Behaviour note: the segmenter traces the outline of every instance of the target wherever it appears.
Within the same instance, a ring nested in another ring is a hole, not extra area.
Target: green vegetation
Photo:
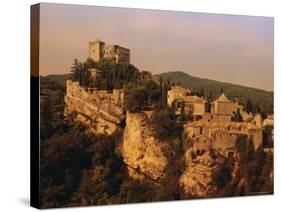
[[[88,59],[83,63],[79,62],[75,58],[72,68],[72,81],[78,81],[82,87],[91,88],[96,88],[100,90],[105,90],[120,89],[125,85],[129,83],[135,83],[139,80],[143,78],[143,76],[135,66],[131,64],[125,63],[120,63],[116,64],[110,60],[103,60],[97,63],[90,59]],[[91,78],[89,70],[89,69],[93,68],[100,71],[100,78],[95,81]]]
[[[243,118],[241,114],[240,113],[240,109],[238,109],[236,113],[234,113],[233,117],[231,119],[232,121],[241,122],[243,121]]]
[[[270,173],[273,172],[273,153],[265,153],[261,148],[254,152],[253,142],[251,139],[247,139],[244,135],[237,138],[237,148],[239,152],[240,156],[240,160],[244,162],[241,163],[242,168],[241,169],[241,178],[246,178],[246,189],[243,189],[240,195],[246,195],[247,191],[254,192],[271,192],[273,187],[273,182],[270,177]]]
[[[71,79],[72,78],[72,74],[59,74],[61,75],[57,74],[53,74],[51,75],[45,76],[40,79],[44,78],[42,79],[46,80],[47,79],[52,81],[60,86],[62,87],[60,88],[65,88],[66,84],[66,81]],[[41,83],[42,85],[42,82]]]
[[[65,87],[62,86],[48,77],[40,77],[40,130],[41,128],[40,135],[40,140],[44,140],[53,136],[54,134],[59,132],[62,133],[66,130],[67,123],[63,121],[64,99],[65,91]]]
[[[233,159],[228,159],[230,160],[224,160],[222,165],[221,168],[220,172],[215,172],[215,175],[213,176],[213,180],[216,185],[221,189],[222,189],[228,184],[231,179],[232,160]]]
[[[178,122],[172,110],[168,109],[154,111],[151,120],[151,125],[153,129],[154,134],[153,135],[157,138],[161,139],[162,140],[166,140],[181,139],[183,128],[182,123]]]
[[[250,111],[254,113],[261,111],[264,115],[270,113],[268,114],[273,114],[273,92],[237,85],[205,79],[200,78],[191,76],[183,72],[178,71],[174,72],[169,72],[156,75],[156,77],[161,78],[165,80],[169,80],[173,84],[180,82],[181,86],[192,89],[193,93],[202,95],[204,90],[204,96],[212,101],[214,100],[223,92],[232,100],[238,99],[241,104]],[[252,107],[249,104],[249,100],[251,101]]]
[[[263,130],[263,146],[268,147],[273,147],[273,143],[272,134],[273,126],[271,125],[267,125],[269,126],[265,126]]]
[[[145,80],[141,80],[136,83],[131,83],[127,84],[124,88],[124,106],[126,110],[131,112],[135,112],[139,110],[143,110],[150,107],[160,107],[161,101],[161,93],[162,91],[158,84],[153,80],[147,79],[143,79]]]

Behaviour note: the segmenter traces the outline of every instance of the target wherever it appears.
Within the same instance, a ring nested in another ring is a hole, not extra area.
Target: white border
[[[0,178],[0,211],[26,211],[35,210],[27,206],[29,199],[29,114],[29,99],[29,29],[30,13],[29,6],[39,2],[32,0],[28,1],[18,0],[6,0],[1,2],[0,12],[1,36],[0,43],[1,61],[0,90],[1,98],[0,107],[1,117],[0,121],[1,125],[0,130],[1,141],[0,164],[1,171]],[[82,210],[113,211],[145,211],[149,210],[160,211],[179,211],[183,210],[188,211],[225,211],[229,212],[234,211],[276,211],[280,197],[280,141],[281,136],[280,121],[280,109],[281,83],[278,82],[281,80],[280,63],[281,59],[280,48],[281,28],[280,5],[278,0],[257,0],[253,1],[249,0],[211,0],[213,1],[203,0],[119,0],[50,0],[47,2],[108,6],[172,10],[248,15],[267,16],[275,16],[275,135],[275,196],[267,196],[215,199],[171,202],[130,205],[103,207],[86,207]],[[77,208],[72,208],[67,211],[77,211]]]

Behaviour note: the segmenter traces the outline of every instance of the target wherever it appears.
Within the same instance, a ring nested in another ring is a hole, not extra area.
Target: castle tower
[[[101,41],[98,39],[94,41],[90,41],[89,44],[89,59],[90,57],[93,61],[98,62],[103,58],[103,54],[104,48],[105,43]]]

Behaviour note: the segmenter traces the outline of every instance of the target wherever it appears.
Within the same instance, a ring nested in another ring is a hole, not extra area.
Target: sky
[[[98,38],[106,43],[119,45],[130,49],[132,63],[141,70],[147,70],[155,74],[171,71],[182,71],[193,76],[273,91],[274,85],[274,19],[270,17],[262,17],[212,14],[202,13],[155,10],[134,9],[71,5],[42,3],[40,14],[40,75],[69,73],[71,65],[75,57],[82,62],[88,58],[88,42]]]

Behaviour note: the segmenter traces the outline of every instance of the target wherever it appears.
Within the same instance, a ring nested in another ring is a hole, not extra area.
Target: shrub
[[[153,129],[153,133],[156,138],[167,140],[165,139],[174,139],[179,138],[180,140],[183,130],[183,126],[174,119],[174,115],[172,111],[168,109],[163,109],[165,110],[155,111],[154,112],[151,119],[151,124]]]

